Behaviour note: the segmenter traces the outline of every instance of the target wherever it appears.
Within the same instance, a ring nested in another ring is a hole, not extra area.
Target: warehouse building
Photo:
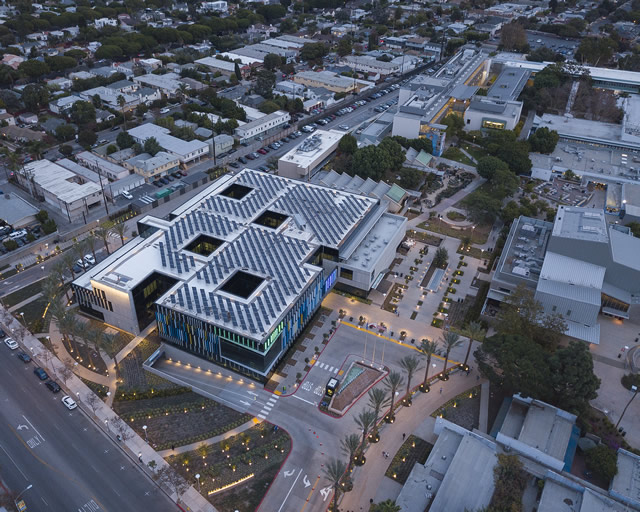
[[[387,213],[385,201],[245,169],[236,175],[225,175],[172,213],[167,220],[148,216],[138,221],[140,235],[74,281],[73,288],[82,311],[127,331],[139,333],[155,320],[161,336],[169,343],[258,380],[266,380],[333,286],[340,281],[346,288],[366,293],[380,282],[391,264],[405,231],[406,218]]]

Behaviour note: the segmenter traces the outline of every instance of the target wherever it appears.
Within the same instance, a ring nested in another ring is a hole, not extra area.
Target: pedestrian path
[[[165,458],[169,456],[193,451],[203,445],[212,445],[239,434],[253,427],[256,423],[252,420],[251,420],[236,428],[228,431],[220,435],[209,438],[203,441],[177,447],[173,449],[162,450],[157,452],[161,457]]]
[[[24,306],[36,300],[41,297],[42,297],[42,293],[38,293],[38,294],[28,298],[21,302],[9,308],[9,311],[13,313],[14,312],[18,310]]]
[[[278,395],[272,394],[263,407],[259,414],[257,414],[257,417],[263,420],[268,416],[272,409],[276,404],[278,399],[280,398]]]

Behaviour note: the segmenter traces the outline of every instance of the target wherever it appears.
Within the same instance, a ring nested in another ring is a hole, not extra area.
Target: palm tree
[[[411,399],[410,394],[410,387],[412,378],[414,374],[418,369],[420,362],[416,356],[410,355],[406,356],[399,361],[399,364],[404,371],[405,371],[407,375],[407,379],[406,396],[407,403],[410,403]]]
[[[56,278],[59,282],[61,287],[65,287],[65,278],[64,274],[68,267],[63,260],[57,260],[55,264],[51,268],[51,275],[55,275]],[[69,289],[64,292],[68,302],[69,298],[68,293]]]
[[[332,508],[333,512],[337,511],[337,504],[341,480],[347,469],[347,467],[343,461],[336,459],[331,459],[323,470],[326,480],[329,481],[334,490],[333,504]]]
[[[445,358],[444,367],[442,373],[442,380],[448,380],[448,377],[446,373],[448,360],[450,352],[452,349],[460,345],[462,342],[459,335],[450,331],[444,331],[442,340],[444,345],[445,351]]]
[[[121,109],[123,117],[123,124],[124,130],[122,131],[126,132],[127,131],[126,122],[126,115],[124,110],[124,106],[126,102],[125,98],[121,95],[120,94],[117,98],[117,102]]]
[[[369,405],[373,410],[375,414],[375,425],[377,426],[379,420],[380,410],[385,407],[389,405],[389,399],[386,391],[380,388],[373,388],[368,392],[369,400]]]
[[[427,357],[424,379],[421,389],[424,392],[428,392],[430,388],[428,383],[428,379],[429,369],[430,368],[432,355],[437,351],[438,347],[437,341],[431,341],[425,338],[422,341],[420,348],[421,352]]]
[[[370,428],[374,425],[375,419],[375,412],[370,409],[361,412],[354,420],[358,426],[362,431],[362,436],[361,449],[363,452],[366,445],[366,438],[369,432]]]
[[[97,261],[96,254],[96,247],[98,240],[96,236],[92,231],[84,240],[86,247],[87,250],[91,252],[93,257],[95,261]]]
[[[469,341],[468,346],[463,365],[464,369],[468,370],[467,364],[470,353],[472,346],[473,341],[476,340],[480,341],[483,335],[483,331],[482,326],[479,322],[473,321],[468,324],[466,331]]]
[[[126,224],[123,222],[115,225],[115,229],[118,235],[120,236],[122,245],[124,245],[124,238],[126,231]]]
[[[61,260],[66,268],[70,273],[73,280],[75,277],[74,267],[76,259],[75,258],[71,251],[66,251],[63,255]]]
[[[178,93],[180,97],[181,104],[185,104],[184,103],[186,99],[188,87],[184,82],[179,85],[179,89]]]
[[[388,499],[383,502],[381,502],[375,505],[372,510],[374,512],[401,512],[401,507],[395,504],[395,502],[390,499]]]
[[[95,232],[96,236],[102,240],[103,242],[108,255],[110,254],[110,253],[108,245],[108,240],[110,232],[108,227],[103,225],[96,229]]]
[[[391,371],[383,382],[386,387],[390,390],[390,412],[388,416],[390,421],[392,422],[394,418],[394,399],[398,389],[403,385],[404,381],[402,376],[399,372]]]
[[[360,445],[360,438],[358,434],[353,433],[346,436],[341,442],[341,449],[344,454],[348,456],[347,472],[349,471],[355,455],[357,452]]]

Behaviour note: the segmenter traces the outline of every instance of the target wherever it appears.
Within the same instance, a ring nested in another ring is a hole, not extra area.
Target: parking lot
[[[539,32],[533,32],[527,31],[527,38],[531,51],[544,47],[552,50],[565,56],[566,60],[572,60],[579,43],[578,41],[563,38],[552,35]]]

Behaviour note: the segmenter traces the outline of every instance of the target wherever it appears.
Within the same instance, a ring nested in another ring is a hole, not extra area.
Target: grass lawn
[[[201,493],[220,511],[253,512],[258,506],[290,450],[291,442],[289,435],[281,429],[275,432],[270,424],[262,423],[240,434],[213,445],[203,446],[192,452],[168,457],[167,461],[190,482],[195,474],[200,474]],[[218,490],[225,486],[231,485],[244,479],[241,483],[223,491]]]
[[[486,156],[488,156],[488,153],[482,148],[475,146],[471,144],[463,144],[463,148],[477,160]]]
[[[43,318],[44,313],[48,303],[44,298],[41,297],[19,308],[19,311],[15,311],[14,314],[19,321],[22,322],[22,317],[19,313],[24,313],[24,321],[29,331],[35,334],[49,331],[50,314],[46,315],[46,318]]]
[[[0,280],[3,280],[8,278],[16,274],[17,274],[17,270],[15,268],[11,268],[6,270],[2,270],[0,273]]]
[[[474,162],[463,153],[459,148],[455,147],[450,147],[442,154],[442,158],[452,160],[464,164],[471,166],[475,166]]]
[[[462,244],[458,248],[457,253],[463,255],[471,257],[478,259],[482,259],[484,254],[482,250],[475,247],[470,247],[464,248]],[[491,254],[487,252],[486,256],[487,257]]]
[[[429,231],[452,237],[461,239],[467,236],[471,238],[472,243],[477,244],[485,244],[491,231],[492,225],[488,224],[479,224],[474,227],[458,228],[449,225],[445,222],[433,219],[435,220],[426,221],[419,224],[418,227]]]
[[[2,300],[6,307],[11,307],[22,302],[31,297],[38,294],[42,291],[42,280],[40,280],[24,287],[8,295],[3,296]]]

